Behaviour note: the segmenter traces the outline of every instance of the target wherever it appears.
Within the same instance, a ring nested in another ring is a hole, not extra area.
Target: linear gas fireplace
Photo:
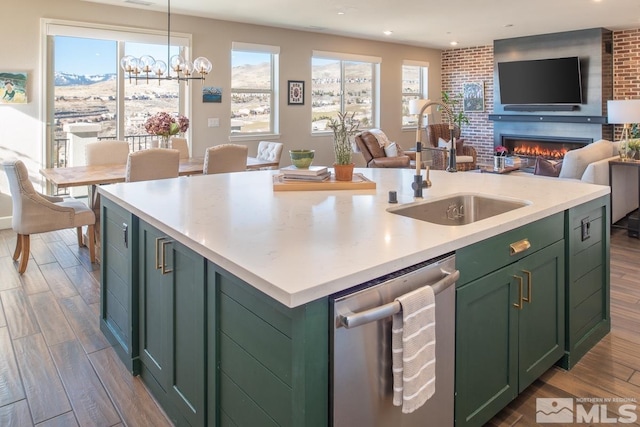
[[[563,158],[566,152],[570,150],[580,148],[592,142],[592,138],[571,138],[563,137],[541,136],[507,135],[501,135],[502,145],[508,149],[509,153],[521,157],[534,159],[537,157],[542,157],[546,159],[559,160]]]

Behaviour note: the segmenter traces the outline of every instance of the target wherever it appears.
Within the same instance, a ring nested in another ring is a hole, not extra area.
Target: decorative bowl
[[[289,150],[291,162],[294,166],[300,169],[307,169],[311,165],[314,158],[315,150],[299,149],[294,150]]]

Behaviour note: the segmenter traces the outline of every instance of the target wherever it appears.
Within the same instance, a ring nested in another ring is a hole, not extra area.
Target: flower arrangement
[[[166,138],[172,135],[186,132],[189,126],[189,119],[183,115],[173,116],[166,112],[159,112],[148,118],[145,123],[144,126],[147,132],[154,135],[162,136]]]
[[[341,165],[348,165],[352,163],[352,146],[350,140],[351,137],[357,133],[359,125],[359,121],[354,119],[355,112],[350,113],[344,112],[337,112],[337,118],[330,119],[328,126],[333,132],[334,137],[333,140],[336,164]]]
[[[508,149],[505,147],[501,145],[500,146],[496,146],[494,150],[494,155],[497,156],[506,156],[508,152]]]

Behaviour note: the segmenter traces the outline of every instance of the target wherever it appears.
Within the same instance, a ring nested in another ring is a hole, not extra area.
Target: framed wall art
[[[469,83],[464,83],[463,88],[463,110],[466,112],[484,112],[484,87],[483,82],[471,82]]]
[[[203,96],[202,101],[206,103],[221,103],[222,91],[222,87],[205,86],[202,90],[202,94]]]
[[[0,72],[0,104],[27,104],[27,72]]]
[[[288,105],[304,105],[304,81],[292,80],[288,80]]]

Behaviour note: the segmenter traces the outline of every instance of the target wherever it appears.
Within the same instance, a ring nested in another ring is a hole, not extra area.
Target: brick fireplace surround
[[[493,45],[468,48],[444,50],[442,54],[442,90],[451,93],[461,93],[465,82],[483,82],[485,93],[485,112],[467,113],[470,123],[462,128],[462,136],[478,150],[478,163],[491,163],[494,143],[493,122],[489,120],[488,115],[493,113],[494,98],[493,63]],[[637,83],[639,76],[637,59],[640,54],[640,29],[613,31],[613,99],[640,99],[640,87]],[[621,131],[621,126],[616,126],[614,139],[619,139]]]

